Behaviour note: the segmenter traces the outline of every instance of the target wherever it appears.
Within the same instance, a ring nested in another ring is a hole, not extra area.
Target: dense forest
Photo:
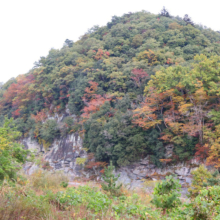
[[[145,11],[125,14],[121,17],[113,16],[111,21],[104,27],[94,26],[76,42],[67,39],[61,49],[51,49],[46,57],[42,57],[28,73],[12,79],[0,86],[0,124],[4,123],[5,117],[13,118],[17,128],[23,136],[35,139],[46,148],[57,138],[77,131],[83,138],[83,145],[89,152],[94,153],[96,160],[106,162],[113,161],[114,165],[119,166],[126,165],[150,155],[151,161],[159,167],[164,164],[190,160],[195,157],[199,160],[208,159],[206,163],[220,167],[220,66],[220,34],[205,27],[194,24],[188,15],[183,18],[171,16],[165,9],[160,14],[155,15]],[[59,123],[49,117],[70,113]],[[173,153],[168,155],[165,150],[167,145],[173,146]]]

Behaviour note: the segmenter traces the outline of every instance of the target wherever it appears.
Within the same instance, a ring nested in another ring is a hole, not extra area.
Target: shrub
[[[62,188],[67,188],[68,184],[69,183],[62,181],[64,182],[61,182],[60,186],[64,187]]]
[[[76,158],[76,164],[79,165],[84,165],[87,159],[85,158],[78,158],[80,157]]]
[[[191,172],[192,176],[193,175],[191,187],[188,190],[190,194],[191,199],[195,198],[199,193],[199,191],[205,186],[203,185],[207,183],[207,179],[212,177],[211,173],[206,169],[204,165],[200,165],[200,167],[194,171]]]
[[[42,160],[42,165],[41,163],[42,169],[47,170],[51,170],[52,168],[50,165],[50,163],[48,161]]]
[[[89,209],[96,212],[96,213],[108,209],[110,205],[112,202],[107,196],[101,192],[96,188],[91,188],[88,186],[80,186],[77,188],[73,188],[75,187],[68,188],[66,192],[58,192],[57,195],[57,200],[63,208],[67,208],[69,206],[78,206],[83,204],[84,205]]]

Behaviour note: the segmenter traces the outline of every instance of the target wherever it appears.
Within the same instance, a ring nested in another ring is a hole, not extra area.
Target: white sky
[[[89,29],[95,25],[105,26],[114,15],[120,16],[125,13],[146,10],[155,14],[159,13],[163,6],[167,8],[171,15],[183,17],[187,13],[195,23],[200,23],[215,30],[220,30],[220,14],[219,12],[220,0],[215,0],[204,1],[198,0],[111,0],[107,1],[105,0],[0,0],[0,82],[5,82],[12,77],[16,77],[17,75],[27,73],[33,67],[33,63],[39,60],[40,56],[46,56],[51,48],[61,48],[66,38],[75,41]]]

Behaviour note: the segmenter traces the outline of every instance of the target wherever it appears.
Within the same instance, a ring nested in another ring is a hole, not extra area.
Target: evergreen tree
[[[64,43],[65,46],[72,47],[73,45],[73,41],[68,39],[66,39]]]
[[[103,183],[101,185],[103,189],[104,190],[110,193],[110,195],[114,196],[118,196],[122,193],[120,193],[120,189],[122,186],[122,184],[117,185],[117,181],[120,176],[121,175],[115,176],[113,173],[113,172],[115,168],[112,164],[112,161],[110,161],[110,165],[106,168],[105,167],[104,172],[103,179],[106,183],[107,184]]]
[[[163,9],[161,11],[160,15],[163,16],[167,17],[171,17],[169,13],[165,7],[163,7]]]
[[[194,26],[194,23],[188,15],[189,14],[186,14],[183,19],[186,23],[191,25]]]
[[[155,186],[153,194],[153,199],[151,202],[158,208],[162,208],[163,210],[163,214],[166,214],[166,211],[173,208],[177,207],[181,202],[179,198],[181,194],[179,193],[181,185],[179,184],[179,180],[175,179],[171,176],[167,176],[166,179],[161,182],[160,182]]]

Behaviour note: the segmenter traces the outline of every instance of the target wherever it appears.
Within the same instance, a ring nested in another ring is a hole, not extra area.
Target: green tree
[[[107,183],[102,183],[101,185],[103,189],[104,190],[110,193],[110,195],[114,196],[118,196],[121,195],[120,190],[122,186],[122,184],[117,185],[117,181],[119,177],[119,175],[117,176],[114,175],[113,172],[115,168],[112,164],[112,161],[110,161],[110,165],[106,168],[104,169],[103,180]]]
[[[66,39],[64,43],[65,46],[72,47],[73,45],[73,41],[68,39]]]
[[[161,11],[160,15],[163,16],[167,17],[171,17],[169,13],[165,7],[163,7],[163,9]]]
[[[40,131],[40,135],[42,139],[46,141],[48,143],[52,143],[54,139],[60,135],[60,133],[57,122],[55,120],[51,119],[49,120],[47,120],[43,125]]]
[[[181,202],[179,198],[181,194],[179,193],[181,185],[180,186],[179,180],[178,180],[171,176],[167,176],[166,179],[159,183],[157,183],[154,189],[153,195],[153,199],[151,202],[158,208],[162,208],[163,212],[163,214],[166,214],[167,210],[169,210],[176,207],[181,204]]]
[[[198,220],[204,220],[219,219],[220,217],[220,186],[213,186],[211,187],[203,188],[200,192],[198,196],[192,202],[190,205],[192,207],[193,211],[193,219]]]
[[[185,14],[185,15],[183,19],[186,23],[191,25],[194,26],[194,23],[188,15],[189,14]]]
[[[21,164],[23,164],[28,160],[27,156],[31,152],[22,148],[24,147],[15,141],[21,136],[21,133],[17,131],[11,118],[10,120],[6,118],[5,119],[4,125],[0,128],[0,181],[2,182],[4,179],[16,181],[17,171],[22,168]]]

